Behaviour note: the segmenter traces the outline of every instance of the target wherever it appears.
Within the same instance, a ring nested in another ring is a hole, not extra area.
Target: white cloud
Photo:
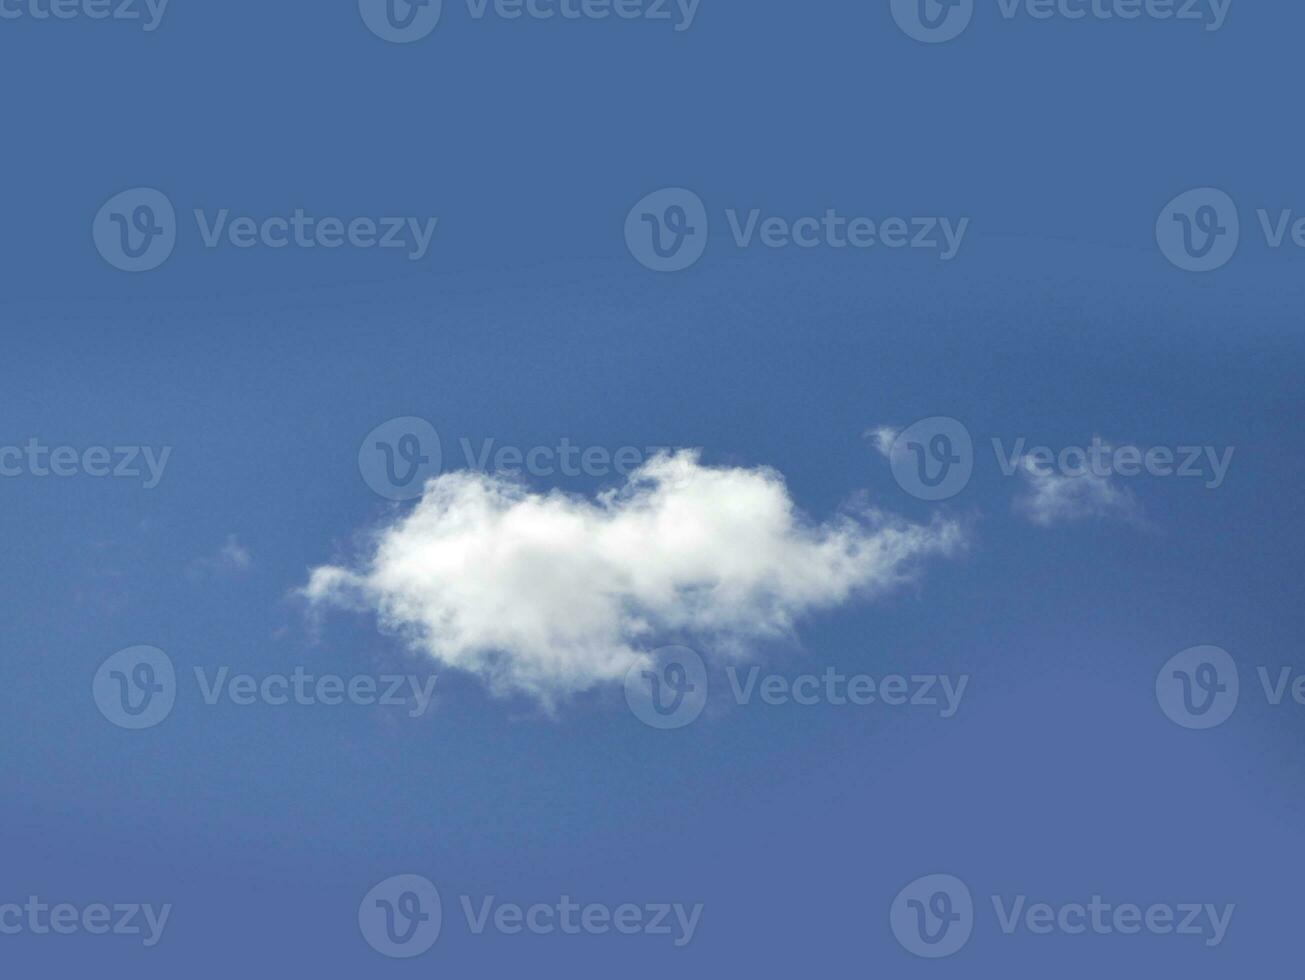
[[[249,550],[239,543],[234,535],[230,535],[218,554],[218,561],[226,567],[233,569],[247,569],[251,564],[252,560]]]
[[[660,645],[693,641],[706,656],[746,657],[749,641],[786,636],[803,614],[883,592],[909,579],[920,558],[954,552],[963,543],[960,529],[953,523],[909,524],[864,507],[822,524],[809,523],[796,509],[780,474],[769,469],[703,467],[694,451],[654,456],[630,476],[627,485],[589,499],[555,492],[539,494],[505,478],[463,471],[430,480],[418,505],[377,529],[359,563],[316,567],[302,592],[315,608],[335,606],[376,612],[380,626],[447,666],[483,677],[497,693],[525,692],[549,706],[559,698],[621,677]]]
[[[193,561],[187,571],[191,578],[202,578],[222,574],[232,574],[246,571],[252,564],[252,556],[248,549],[239,543],[235,535],[229,535],[225,543],[214,555]]]
[[[1016,509],[1036,525],[1047,527],[1093,517],[1115,517],[1135,521],[1139,514],[1135,498],[1129,490],[1118,487],[1110,475],[1098,473],[1086,467],[1074,472],[1057,471],[1045,465],[1041,466],[1028,455],[1019,459],[1019,472],[1026,482],[1026,492],[1015,500]]]
[[[900,431],[885,425],[864,432],[864,437],[870,440],[878,451],[886,458],[891,458],[891,451]]]

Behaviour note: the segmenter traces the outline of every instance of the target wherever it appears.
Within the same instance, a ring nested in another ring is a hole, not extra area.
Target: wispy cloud
[[[708,656],[746,657],[750,641],[787,636],[805,614],[887,591],[912,577],[923,557],[951,553],[962,545],[962,532],[954,523],[912,524],[862,506],[825,523],[811,523],[798,512],[779,473],[769,469],[704,467],[695,451],[657,455],[632,474],[625,486],[590,499],[556,492],[540,494],[506,478],[470,472],[449,473],[430,481],[419,504],[375,530],[360,561],[314,568],[302,593],[315,608],[336,606],[376,612],[381,627],[444,664],[480,675],[497,693],[524,692],[551,706],[558,698],[622,677],[635,663],[650,662],[649,652],[669,642],[696,642]]]
[[[1019,472],[1025,483],[1025,490],[1015,501],[1016,511],[1038,526],[1049,527],[1091,518],[1115,518],[1131,521],[1140,520],[1140,510],[1131,491],[1116,484],[1112,476],[1087,469],[1070,473],[1054,470],[1026,456],[1019,460]]]
[[[216,575],[244,572],[252,566],[252,556],[249,550],[238,541],[234,534],[229,535],[225,543],[212,555],[197,559],[188,568],[189,575],[193,578],[210,577]]]
[[[899,434],[900,430],[885,425],[867,430],[863,435],[885,458],[890,458],[892,448]]]

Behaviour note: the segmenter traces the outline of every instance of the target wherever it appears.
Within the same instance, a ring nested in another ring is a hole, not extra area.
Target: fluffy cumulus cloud
[[[780,475],[771,469],[709,468],[691,451],[652,457],[621,487],[588,499],[558,492],[539,493],[505,477],[462,471],[431,479],[420,502],[377,529],[359,561],[315,568],[302,592],[315,608],[336,606],[376,612],[380,626],[447,666],[479,674],[498,693],[524,692],[546,703],[621,677],[660,645],[691,641],[707,656],[745,657],[752,640],[786,637],[803,614],[884,592],[909,579],[925,556],[949,554],[962,545],[962,533],[954,523],[910,524],[865,507],[851,508],[827,523],[812,523],[799,514]]]
[[[1112,517],[1132,521],[1140,520],[1140,512],[1132,493],[1116,484],[1109,473],[1096,472],[1086,467],[1071,471],[1057,470],[1026,456],[1019,459],[1019,472],[1025,483],[1025,492],[1015,499],[1015,508],[1035,525],[1046,527],[1092,518]]]

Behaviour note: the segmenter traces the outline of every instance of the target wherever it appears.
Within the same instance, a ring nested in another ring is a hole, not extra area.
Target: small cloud
[[[240,544],[234,535],[230,535],[218,554],[219,563],[228,568],[240,570],[248,568],[251,564],[251,555],[247,548]]]
[[[863,437],[869,440],[880,453],[887,458],[891,458],[891,449],[901,431],[885,425],[864,432]]]
[[[1129,490],[1116,485],[1111,474],[1103,474],[1087,468],[1072,473],[1060,472],[1025,456],[1019,460],[1019,472],[1026,482],[1026,492],[1015,499],[1015,509],[1035,525],[1049,527],[1091,518],[1115,518],[1133,522],[1139,520],[1140,512],[1134,496]]]
[[[188,575],[193,579],[242,573],[252,566],[252,556],[248,549],[239,542],[234,534],[228,536],[227,540],[214,555],[194,560],[188,568]]]
[[[632,474],[625,485],[591,498],[557,492],[539,493],[504,477],[461,470],[428,481],[421,501],[379,526],[360,562],[315,567],[301,593],[314,609],[331,607],[375,612],[381,629],[442,664],[476,674],[496,693],[525,693],[550,709],[559,698],[619,680],[636,664],[650,663],[652,650],[674,643],[693,642],[705,655],[742,660],[762,641],[791,637],[797,620],[814,612],[879,595],[913,579],[923,558],[953,553],[964,544],[961,528],[944,520],[917,525],[860,505],[825,523],[813,523],[798,511],[780,474],[770,468],[704,467],[695,451],[657,454]]]

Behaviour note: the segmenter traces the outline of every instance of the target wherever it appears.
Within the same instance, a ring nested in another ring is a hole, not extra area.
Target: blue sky
[[[0,27],[8,144],[1,308],[8,354],[0,448],[73,447],[76,476],[39,475],[26,454],[0,455],[7,560],[0,564],[5,656],[0,659],[0,928],[0,963],[19,970],[340,976],[534,968],[643,977],[862,972],[1093,976],[1125,966],[1213,977],[1289,964],[1300,878],[1299,635],[1301,276],[1290,224],[1305,203],[1298,130],[1283,120],[1304,13],[1234,2],[1223,21],[1038,17],[979,0],[961,34],[938,44],[908,37],[887,1],[844,7],[702,0],[692,21],[505,18],[447,0],[429,37],[392,44],[372,34],[354,2],[308,10],[171,0],[154,31],[128,20],[39,20],[25,2]],[[467,921],[487,898],[525,909],[537,904],[702,908],[689,942],[656,931],[517,934]],[[921,704],[779,704],[734,694],[755,667],[759,678],[838,677],[968,679],[953,714]],[[206,701],[203,687],[222,676],[436,679],[429,706]],[[578,447],[699,450],[674,481],[627,480],[608,466],[506,476],[468,473],[462,440],[475,449]],[[1233,907],[1221,934],[1002,929],[1017,898],[1033,904]],[[738,245],[734,223],[821,233],[826,213],[884,222],[967,221],[958,249]],[[134,188],[155,188],[175,210],[175,248],[150,272],[117,269],[92,234],[105,203]],[[297,209],[316,220],[398,217],[427,248],[235,246],[224,232],[239,218],[292,220]],[[1002,468],[1010,453],[1094,446],[1213,453],[1227,471],[1214,478]],[[418,417],[439,433],[440,462],[425,501],[386,499],[360,455],[374,429]],[[155,647],[175,670],[175,703],[158,725],[129,731],[96,707],[111,655]],[[409,959],[379,952],[372,890],[401,874],[428,879],[443,902],[439,939]],[[683,728],[648,726],[627,703],[627,667],[665,674],[662,648],[689,647],[702,659],[705,700]],[[39,935],[5,905],[169,905],[162,935]],[[921,955],[913,908],[933,910],[939,873],[963,882],[974,905],[968,940],[937,962]],[[968,436],[970,478],[936,501],[912,492],[913,453],[932,455],[938,417]],[[645,212],[671,228],[678,203],[701,255],[678,272],[653,271]],[[1211,272],[1175,267],[1172,201],[1207,187],[1179,209],[1218,240]],[[1199,686],[1209,662],[1224,721],[1188,728],[1175,669]],[[303,591],[323,567],[346,570],[351,591],[316,602]],[[141,476],[94,477],[85,452],[99,446]]]

